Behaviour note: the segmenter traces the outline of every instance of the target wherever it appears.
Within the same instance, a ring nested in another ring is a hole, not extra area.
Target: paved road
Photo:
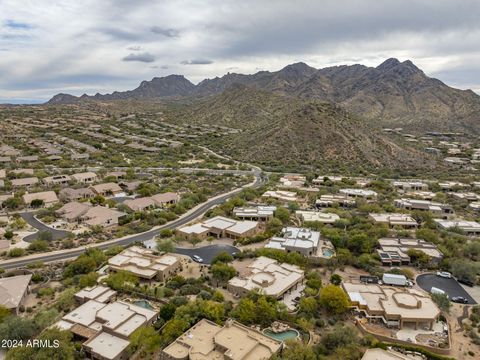
[[[38,232],[27,236],[22,239],[27,242],[31,242],[37,239],[39,232],[47,232],[51,234],[53,240],[57,240],[65,238],[69,236],[70,232],[63,230],[52,229],[39,221],[34,217],[35,213],[29,212],[19,214],[30,225],[38,230]]]
[[[200,256],[203,260],[203,264],[210,264],[215,256],[222,252],[226,252],[232,255],[235,253],[240,251],[239,249],[233,246],[224,244],[219,244],[215,245],[210,245],[202,247],[196,248],[176,248],[174,252],[192,257],[194,255]]]
[[[456,296],[461,296],[468,299],[468,304],[476,304],[476,302],[456,280],[452,278],[444,278],[432,273],[427,274],[423,274],[416,277],[416,283],[424,290],[430,293],[431,288],[434,287],[444,290],[448,295],[450,299]]]
[[[111,246],[118,245],[127,245],[136,242],[143,242],[151,239],[158,235],[162,229],[174,229],[190,222],[202,215],[211,208],[224,202],[231,197],[239,193],[243,189],[238,189],[235,191],[208,201],[204,203],[193,211],[183,216],[156,229],[124,238],[105,244],[91,245],[101,249],[105,249]],[[55,254],[49,254],[47,253],[43,256],[36,257],[34,261],[30,259],[19,259],[19,260],[7,263],[0,262],[0,268],[9,269],[23,267],[33,262],[45,262],[59,261],[77,257],[78,256],[85,251],[85,248],[81,248],[70,252]],[[254,172],[256,180],[250,187],[258,187],[263,183],[264,179],[261,178],[260,171],[257,170]]]

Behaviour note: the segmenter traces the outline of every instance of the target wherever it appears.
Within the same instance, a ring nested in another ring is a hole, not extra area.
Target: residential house
[[[447,230],[455,229],[459,229],[467,235],[476,236],[480,235],[480,223],[473,221],[458,220],[454,220],[434,219],[437,224],[439,228]]]
[[[408,251],[411,250],[420,251],[429,256],[432,261],[436,263],[440,262],[443,257],[443,255],[435,245],[422,239],[402,238],[382,238],[378,240],[380,247],[376,252],[379,254],[382,265],[389,266],[409,265],[411,260]]]
[[[94,300],[103,303],[107,303],[113,301],[117,293],[117,292],[113,290],[108,287],[101,285],[97,285],[90,287],[86,287],[81,290],[74,295],[76,300],[81,304],[88,302],[86,301]]]
[[[380,348],[369,348],[364,353],[361,360],[420,360],[417,352],[413,351],[405,351],[399,352],[389,348],[385,350]]]
[[[441,313],[439,308],[429,295],[417,290],[405,288],[382,286],[375,284],[364,284],[348,282],[343,282],[342,286],[344,290],[348,295],[352,308],[362,313],[371,322],[376,322],[390,327],[402,329],[407,324],[414,327],[416,329],[420,326],[426,326],[431,330]]]
[[[259,230],[258,222],[254,221],[239,221],[219,216],[203,221],[199,223],[183,227],[177,229],[177,234],[187,239],[195,237],[200,239],[204,239],[209,236],[212,236],[218,238],[228,238],[235,239],[252,236]]]
[[[445,181],[443,182],[439,182],[438,184],[441,189],[445,191],[452,191],[458,189],[470,187],[467,184],[455,181]]]
[[[166,281],[182,269],[181,258],[174,254],[166,253],[159,256],[154,254],[153,250],[145,249],[137,246],[133,246],[126,249],[108,260],[109,270],[118,271],[122,270],[130,272],[142,279],[149,280],[155,279],[159,281]]]
[[[35,200],[42,200],[45,208],[53,205],[57,203],[59,200],[55,192],[53,191],[44,191],[46,192],[28,193],[24,195],[23,196],[23,202],[28,206]]]
[[[7,277],[0,278],[0,305],[8,309],[14,314],[18,315],[21,307],[25,305],[25,298],[29,291],[29,285],[32,277],[31,273],[27,275],[21,275],[17,276]]]
[[[124,179],[126,177],[127,173],[123,171],[115,171],[111,172],[107,172],[105,175],[105,178],[107,178],[111,177],[117,179],[115,180]]]
[[[12,179],[11,181],[12,187],[16,188],[21,187],[31,187],[39,183],[39,179],[36,177],[27,177],[29,178],[24,178]]]
[[[160,360],[192,360],[196,359],[241,360],[267,360],[280,351],[282,347],[282,341],[277,340],[265,335],[259,331],[243,325],[233,320],[228,319],[223,327],[213,322],[206,319],[202,319],[172,343],[162,350],[160,356]]]
[[[67,185],[71,179],[70,176],[66,175],[53,175],[55,176],[45,177],[43,180],[44,184],[48,186],[63,185]]]
[[[429,211],[435,216],[446,218],[450,217],[454,212],[452,206],[449,205],[427,200],[420,200],[414,199],[403,198],[394,200],[394,205],[399,208],[412,211],[413,210],[425,211]]]
[[[374,200],[378,197],[376,192],[372,190],[364,189],[349,188],[347,189],[340,189],[339,191],[340,193],[345,195],[349,198],[354,198],[352,199],[361,198],[368,200]]]
[[[333,246],[330,241],[321,238],[320,232],[305,228],[287,227],[282,229],[280,236],[272,237],[265,246],[265,248],[269,248],[281,250],[288,252],[296,252],[305,256],[329,258],[335,255],[335,251]]]
[[[342,182],[342,180],[345,178],[341,176],[336,176],[332,175],[328,176],[329,175],[319,175],[315,180],[314,178],[312,182],[317,185],[322,185],[326,183],[327,182],[337,183]]]
[[[279,263],[273,259],[261,256],[245,269],[242,274],[229,280],[227,288],[230,292],[236,296],[244,296],[251,291],[256,290],[265,295],[280,299],[303,283],[304,279],[304,271],[297,266],[284,263]]]
[[[451,195],[459,199],[462,199],[473,202],[476,201],[480,201],[480,195],[477,194],[473,192],[457,192],[455,193],[451,193]]]
[[[73,179],[77,182],[83,183],[86,184],[91,184],[97,181],[97,177],[98,178],[96,174],[92,172],[86,172],[82,173],[78,173],[71,175],[72,179]]]
[[[398,190],[409,191],[424,191],[428,190],[428,184],[418,181],[393,181],[392,183],[393,187],[397,188]]]
[[[166,205],[173,205],[177,203],[180,199],[180,195],[176,193],[172,192],[168,192],[164,193],[156,194],[152,196],[151,197],[157,207],[162,207]]]
[[[262,197],[267,198],[269,197],[284,201],[290,202],[294,202],[298,200],[297,195],[295,192],[279,190],[275,190],[277,191],[266,191],[262,196]]]
[[[305,222],[317,222],[327,224],[332,224],[341,218],[337,214],[333,213],[328,213],[317,211],[302,210],[298,210],[296,211],[295,212],[296,216],[300,218]]]
[[[249,220],[253,221],[266,222],[273,218],[275,212],[277,208],[276,206],[268,206],[258,205],[260,206],[242,207],[235,207],[233,210],[233,215],[238,218],[242,220]]]
[[[80,200],[93,198],[95,195],[91,189],[89,188],[82,188],[78,189],[70,188],[64,188],[59,191],[59,196],[62,201],[76,201]]]
[[[333,207],[337,205],[344,208],[353,207],[356,205],[356,200],[352,199],[345,194],[327,194],[325,195],[321,195],[319,200],[317,199],[315,204],[317,208],[324,208]]]
[[[83,215],[85,215],[92,206],[88,203],[81,203],[74,201],[68,203],[64,205],[59,209],[54,212],[63,219],[68,222],[80,222]]]
[[[90,187],[93,191],[95,194],[100,195],[106,197],[111,196],[115,196],[122,193],[123,191],[119,185],[115,183],[104,183],[100,184],[94,185]]]
[[[412,191],[405,193],[405,195],[410,197],[423,199],[424,200],[432,200],[436,195],[435,193],[428,191]]]
[[[89,208],[86,213],[82,215],[81,219],[86,225],[93,226],[109,227],[110,226],[118,225],[120,219],[127,215],[122,212],[116,210],[101,206],[95,206]]]
[[[121,188],[125,191],[135,192],[138,188],[142,183],[141,181],[136,181],[126,182],[124,181],[119,184]]]
[[[157,318],[157,313],[152,310],[122,301],[116,301],[112,303],[106,303],[95,300],[89,300],[78,307],[66,315],[61,320],[53,325],[62,330],[68,330],[78,339],[84,339],[83,347],[86,358],[101,360],[124,360],[128,359],[126,351],[130,343],[130,337],[139,327],[151,325]]]
[[[400,227],[406,229],[413,229],[417,228],[418,224],[416,220],[408,214],[392,213],[370,213],[369,216],[372,219],[377,223],[386,224],[391,228],[396,227]]]
[[[129,199],[124,201],[123,204],[129,208],[134,211],[144,211],[149,210],[155,208],[156,204],[152,198],[148,197],[142,197],[144,198]]]

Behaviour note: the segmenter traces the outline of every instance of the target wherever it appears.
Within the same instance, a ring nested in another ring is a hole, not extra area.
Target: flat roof
[[[350,188],[348,189],[340,189],[339,191],[344,194],[356,196],[376,197],[377,195],[378,194],[374,191],[372,190],[360,189]]]
[[[63,319],[72,323],[80,324],[88,327],[94,323],[95,321],[97,311],[103,308],[105,304],[95,300],[91,300],[81,305],[69,313],[64,316]]]
[[[247,269],[248,272],[242,275],[230,279],[228,283],[232,286],[242,288],[248,291],[256,289],[267,295],[275,296],[279,296],[282,294],[304,277],[304,271],[297,266],[284,263],[279,263],[275,260],[262,256],[254,261]]]
[[[108,287],[100,285],[91,287],[87,287],[81,290],[75,294],[75,296],[82,299],[95,300],[102,302],[106,301],[116,294],[116,291],[112,290]]]
[[[268,359],[281,348],[282,342],[271,338],[255,330],[245,326],[233,320],[227,320],[224,326],[222,327],[206,319],[202,319],[162,351],[174,359],[223,359],[227,357],[232,360],[261,360]],[[224,354],[221,349],[225,349]]]
[[[455,220],[434,219],[435,222],[443,228],[447,229],[455,227],[457,227],[463,230],[468,231],[480,231],[480,223],[479,223],[475,221]]]
[[[414,357],[394,351],[390,350],[384,350],[380,348],[372,348],[366,350],[361,360],[419,360],[419,357]]]
[[[93,353],[101,356],[107,359],[114,359],[122,353],[128,346],[130,342],[129,341],[108,333],[104,332],[100,332],[99,334],[85,343],[83,344],[88,348],[90,348]]]
[[[398,288],[387,286],[382,286],[375,284],[363,284],[357,283],[345,282],[341,285],[347,293],[352,303],[358,302],[366,307],[367,311],[381,312],[389,317],[398,317],[404,320],[411,320],[428,321],[436,319],[441,312],[430,296],[414,289]]]
[[[296,210],[295,214],[299,216],[305,221],[314,221],[326,223],[333,223],[341,218],[337,214],[331,213],[326,213],[318,211]]]
[[[236,220],[220,216],[217,216],[199,223],[179,228],[178,230],[186,234],[204,234],[212,229],[216,229],[236,234],[241,235],[257,227],[258,222],[254,221]]]
[[[311,230],[306,228],[288,227],[282,229],[281,236],[274,237],[266,244],[265,248],[277,248],[282,249],[286,247],[304,249],[317,248],[320,242],[320,232]]]
[[[158,255],[154,255],[152,250],[141,248],[137,246],[133,246],[126,249],[108,260],[108,264],[114,268],[129,271],[141,277],[150,278],[154,277],[158,273],[173,265],[181,261],[179,257],[175,255],[167,253],[159,256]]]

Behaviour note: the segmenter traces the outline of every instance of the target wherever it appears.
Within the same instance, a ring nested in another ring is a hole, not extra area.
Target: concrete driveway
[[[429,293],[432,287],[435,287],[444,290],[448,295],[451,300],[452,297],[459,296],[463,297],[468,300],[468,304],[476,304],[476,302],[457,281],[456,279],[452,278],[444,278],[432,273],[417,275],[416,282],[421,288]]]
[[[35,213],[29,212],[27,213],[20,213],[21,217],[31,226],[38,230],[38,232],[27,236],[22,239],[27,242],[31,242],[37,239],[39,232],[49,232],[52,236],[52,240],[57,240],[65,238],[69,236],[70,232],[63,230],[59,230],[51,228],[39,221],[34,217]]]
[[[202,247],[196,248],[176,248],[175,252],[180,254],[185,255],[192,257],[194,255],[200,256],[204,260],[202,264],[210,264],[215,256],[222,252],[226,252],[232,255],[232,254],[240,251],[239,249],[233,246],[224,244],[219,244],[217,245],[210,245]]]

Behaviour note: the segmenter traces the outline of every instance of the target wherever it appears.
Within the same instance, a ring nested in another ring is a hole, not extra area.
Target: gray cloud
[[[147,52],[143,52],[145,53],[137,53],[139,54],[132,53],[122,58],[122,61],[128,61],[126,62],[133,61],[142,62],[146,63],[150,63],[155,61],[155,56]]]
[[[132,31],[130,31],[118,28],[111,27],[108,27],[104,28],[97,28],[96,30],[100,33],[109,37],[112,39],[122,41],[138,41],[142,39],[142,34]]]
[[[151,32],[162,35],[167,37],[174,38],[179,37],[179,31],[171,28],[164,28],[157,26],[155,26],[151,28]]]
[[[453,1],[449,0],[350,0],[346,1],[276,0],[273,7],[270,0],[224,0],[221,7],[216,0],[153,1],[149,0],[86,0],[65,4],[65,0],[51,0],[47,2],[25,2],[19,10],[18,0],[0,0],[0,7],[0,98],[6,99],[47,98],[58,92],[81,94],[85,92],[124,90],[134,87],[143,80],[172,73],[180,73],[195,82],[221,75],[230,70],[240,73],[253,73],[258,69],[275,71],[290,63],[303,61],[317,68],[345,63],[360,63],[370,66],[377,65],[387,58],[396,57],[403,61],[410,59],[428,75],[435,76],[450,85],[480,91],[480,2],[476,0]],[[132,61],[149,63],[149,66],[130,66]]]
[[[180,64],[185,65],[204,65],[213,64],[213,61],[208,59],[193,59],[191,60],[184,60],[180,62]]]

